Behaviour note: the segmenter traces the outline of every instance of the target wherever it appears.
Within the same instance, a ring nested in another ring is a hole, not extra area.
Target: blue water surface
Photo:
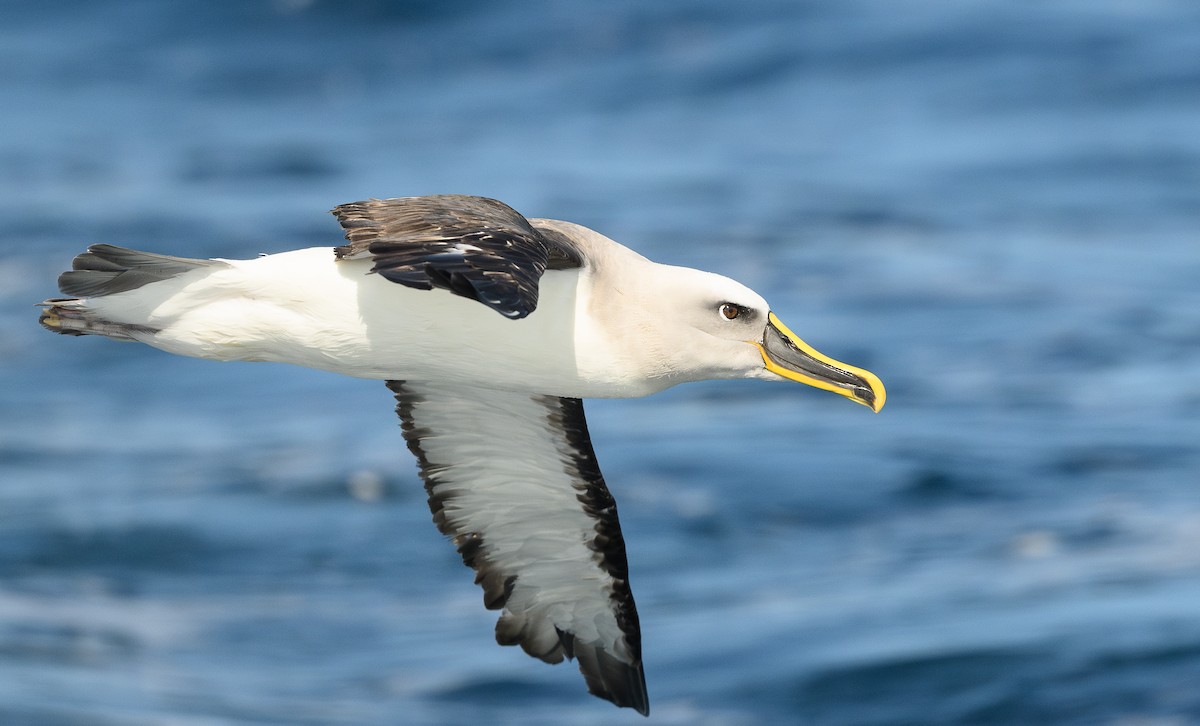
[[[215,364],[101,339],[51,336],[37,326],[35,303],[56,293],[55,278],[88,243],[102,242],[196,257],[241,257],[339,241],[330,207],[362,198],[451,192],[497,196],[527,214],[583,222],[657,260],[723,272],[759,290],[788,325],[824,352],[878,372],[890,391],[880,416],[811,388],[743,382],[688,385],[644,400],[589,402],[591,433],[622,517],[642,626],[653,724],[1200,724],[1200,5],[1184,0],[1098,0],[614,2],[16,2],[0,2],[0,655],[0,723],[45,725],[384,724],[637,724],[642,717],[588,696],[573,665],[551,667],[493,643],[491,614],[453,549],[436,531],[383,384],[268,364]]]

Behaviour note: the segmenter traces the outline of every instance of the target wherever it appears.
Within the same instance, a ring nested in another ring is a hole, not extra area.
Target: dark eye
[[[740,306],[730,303],[722,303],[719,309],[720,313],[727,319],[732,320],[736,318],[741,314],[742,310]]]

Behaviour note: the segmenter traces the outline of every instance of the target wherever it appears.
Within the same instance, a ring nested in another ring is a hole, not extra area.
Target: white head
[[[650,313],[638,326],[653,328],[653,336],[639,336],[656,340],[645,352],[650,365],[675,381],[753,378],[767,380],[793,380],[834,392],[878,411],[884,403],[886,394],[881,381],[868,371],[841,363],[817,352],[782,324],[762,297],[744,285],[723,276],[691,269],[651,263],[643,282],[648,293],[642,308]]]

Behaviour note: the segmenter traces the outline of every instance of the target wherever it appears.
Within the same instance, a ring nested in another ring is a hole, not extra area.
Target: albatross
[[[878,411],[885,403],[885,389],[876,375],[820,354],[783,324],[761,296],[736,281],[713,273],[655,263],[591,229],[569,222],[525,217],[502,202],[477,196],[441,195],[356,201],[332,209],[347,239],[342,246],[301,249],[244,260],[180,258],[103,244],[91,245],[57,281],[63,297],[45,300],[39,322],[53,332],[141,342],[171,353],[208,359],[282,362],[385,382],[394,396],[406,444],[416,458],[435,523],[474,571],[487,608],[500,611],[495,638],[548,663],[576,659],[590,693],[647,716],[649,704],[642,662],[640,629],[616,505],[598,466],[584,417],[582,397],[641,397],[684,382],[714,379],[752,379],[799,382],[835,393]]]

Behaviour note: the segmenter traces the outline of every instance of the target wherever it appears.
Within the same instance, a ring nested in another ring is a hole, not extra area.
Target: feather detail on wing
[[[553,241],[534,228],[522,215],[498,200],[464,195],[436,195],[432,196],[363,201],[340,205],[332,211],[344,230],[349,244],[335,248],[338,259],[370,258],[374,263],[372,271],[394,282],[418,289],[440,288],[480,302],[510,318],[523,318],[537,307],[539,279],[545,270],[582,266],[580,255],[559,234]]]
[[[521,646],[526,652],[551,664],[575,657],[592,694],[647,714],[648,702],[641,658],[638,618],[628,582],[628,567],[615,504],[598,469],[579,399],[390,381],[409,448],[418,460],[436,525],[456,544],[465,564],[476,570],[476,582],[483,587],[485,607],[502,610],[495,630],[498,643]]]

